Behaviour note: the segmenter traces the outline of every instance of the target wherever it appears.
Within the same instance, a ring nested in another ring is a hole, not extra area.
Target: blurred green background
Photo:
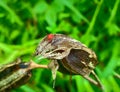
[[[101,81],[105,89],[104,92],[120,92],[120,78],[119,80],[120,74],[120,0],[0,0],[0,64],[5,64],[11,62],[17,58],[21,57],[23,61],[28,61],[32,58],[38,43],[40,42],[41,38],[50,33],[61,33],[69,36],[80,41],[85,44],[90,48],[94,50],[97,54],[99,63],[95,70]],[[13,90],[12,92],[101,92],[101,90],[80,76],[72,76],[72,84],[70,81],[70,75],[64,75],[58,72],[56,81],[55,88],[52,88],[52,78],[50,70],[40,69],[36,69],[32,71],[33,75],[30,81],[25,85]],[[42,63],[50,62],[49,60],[44,60],[40,62]]]

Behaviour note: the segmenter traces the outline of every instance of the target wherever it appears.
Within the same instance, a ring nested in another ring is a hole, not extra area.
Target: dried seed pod
[[[96,78],[97,80],[97,82],[92,79],[90,79],[89,74],[91,73],[96,74],[92,72],[94,71],[93,70],[97,64],[97,58],[95,53],[90,49],[80,42],[76,40],[62,34],[50,34],[46,36],[45,36],[38,46],[36,50],[36,55],[39,55],[44,56],[44,57],[52,60],[58,62],[59,66],[59,68],[58,70],[63,73],[67,73],[75,75],[77,74],[77,75],[79,74],[83,76],[84,78],[88,79],[88,80],[96,85],[102,86],[101,85],[98,81],[98,78]],[[53,68],[50,67],[52,71],[53,71]],[[49,68],[49,65],[48,66]]]
[[[57,70],[58,70],[59,66],[58,62],[56,62],[55,60],[53,61],[50,63],[49,62],[48,68],[52,70],[53,83],[53,89],[55,86],[55,82]]]
[[[23,84],[24,84],[30,79],[31,75],[31,73],[29,69],[28,68],[30,64],[31,63],[25,63],[21,62],[20,58],[19,60],[18,60],[15,62],[5,65],[1,66],[0,69],[0,92],[5,92],[9,90],[17,87],[22,85]]]
[[[21,62],[21,61],[19,58],[16,62],[12,62],[12,63],[6,65],[0,66],[0,92],[8,92],[8,91],[10,92],[10,90],[20,86],[28,82],[28,81],[31,77],[31,70],[35,68],[47,68],[47,66],[41,65],[39,65],[35,63],[32,61],[25,63],[27,62]]]

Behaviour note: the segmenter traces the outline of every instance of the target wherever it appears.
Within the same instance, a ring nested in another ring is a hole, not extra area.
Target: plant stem
[[[45,68],[48,69],[48,66],[46,65],[41,65],[36,63],[31,60],[30,63],[29,69],[41,68]]]

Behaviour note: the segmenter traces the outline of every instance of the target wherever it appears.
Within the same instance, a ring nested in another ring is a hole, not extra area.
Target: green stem
[[[116,0],[116,1],[113,8],[111,12],[111,14],[105,26],[105,27],[109,27],[112,22],[114,19],[117,12],[117,10],[120,0]]]
[[[90,23],[88,28],[86,32],[86,35],[90,34],[90,33],[92,30],[95,24],[96,19],[99,13],[103,0],[101,0],[98,4],[97,8],[96,9],[91,22]]]
[[[95,24],[96,19],[99,13],[101,6],[103,2],[103,0],[99,1],[101,2],[98,2],[98,6],[96,8],[95,12],[91,21],[88,28],[87,28],[86,32],[84,36],[82,36],[81,41],[85,42],[86,45],[90,45],[88,44],[92,41],[87,39],[90,39],[90,34]]]
[[[42,59],[46,59],[42,56],[38,56],[40,55],[33,57],[32,60],[37,63],[39,63]]]

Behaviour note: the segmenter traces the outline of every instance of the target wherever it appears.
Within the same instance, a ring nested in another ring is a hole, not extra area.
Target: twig
[[[88,76],[83,76],[83,77],[93,84],[99,87],[103,90],[104,90],[104,88],[101,83],[99,79],[95,73],[94,71],[90,72],[92,73],[96,80],[96,81]]]
[[[98,77],[93,70],[92,73],[97,81],[99,87],[103,90],[104,90],[104,88],[100,81]]]
[[[36,63],[31,60],[30,63],[29,69],[41,68],[45,68],[48,69],[48,66],[46,65],[41,65]]]

